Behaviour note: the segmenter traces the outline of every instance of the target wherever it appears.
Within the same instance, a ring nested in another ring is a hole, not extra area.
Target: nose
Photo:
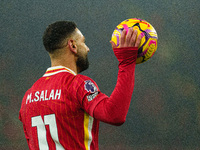
[[[90,50],[88,46],[87,48],[87,52],[91,51]]]

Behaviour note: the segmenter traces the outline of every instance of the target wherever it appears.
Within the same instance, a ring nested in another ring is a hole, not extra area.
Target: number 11
[[[49,127],[50,133],[52,138],[55,143],[56,147],[56,150],[64,150],[63,146],[60,143],[58,138],[58,134],[56,122],[55,114],[51,114],[49,115],[45,115],[44,118],[44,123],[41,116],[32,117],[31,120],[32,118],[32,127],[37,127],[37,132],[39,148],[41,150],[49,150],[49,147],[47,141],[46,134],[46,130],[45,125],[49,125]]]

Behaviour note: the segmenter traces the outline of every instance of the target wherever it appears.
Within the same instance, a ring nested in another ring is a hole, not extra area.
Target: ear
[[[69,48],[72,52],[76,54],[77,52],[77,48],[76,44],[74,40],[70,39],[69,41],[68,39],[68,44]]]

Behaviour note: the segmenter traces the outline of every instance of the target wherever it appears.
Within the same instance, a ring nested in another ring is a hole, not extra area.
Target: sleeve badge
[[[84,87],[87,92],[89,92],[94,93],[98,91],[97,87],[95,85],[91,80],[87,80],[86,82],[85,80],[85,83]]]

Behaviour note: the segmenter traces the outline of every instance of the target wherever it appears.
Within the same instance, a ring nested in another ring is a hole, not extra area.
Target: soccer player
[[[74,22],[66,21],[58,21],[48,26],[43,36],[43,44],[49,54],[51,61],[51,67],[47,69],[46,73],[37,81],[33,85],[26,93],[23,99],[19,114],[19,118],[22,122],[25,135],[28,143],[29,149],[34,150],[98,150],[98,140],[99,120],[114,125],[121,125],[124,123],[129,107],[134,86],[135,67],[139,44],[141,40],[141,36],[137,36],[137,31],[132,29],[122,31],[120,42],[120,47],[117,49],[115,44],[111,42],[112,47],[119,62],[119,67],[117,83],[115,88],[110,97],[102,93],[95,82],[91,78],[77,73],[79,73],[88,68],[89,65],[87,57],[89,50],[85,42],[85,38]]]

